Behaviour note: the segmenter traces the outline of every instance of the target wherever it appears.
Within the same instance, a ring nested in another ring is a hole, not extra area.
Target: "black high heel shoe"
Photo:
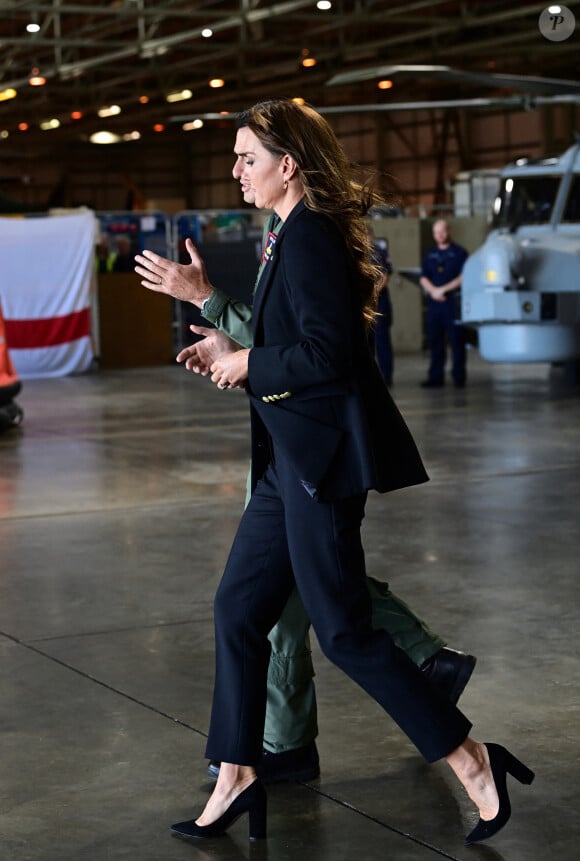
[[[466,845],[482,841],[488,839],[497,833],[509,820],[511,813],[511,806],[506,783],[507,773],[511,775],[522,784],[531,784],[534,778],[534,773],[516,758],[506,749],[499,745],[491,743],[485,743],[488,751],[491,770],[499,799],[499,807],[497,815],[491,820],[484,820],[480,818],[477,824],[465,840]]]
[[[237,796],[227,810],[214,822],[206,826],[197,825],[194,819],[172,825],[170,830],[174,835],[184,839],[210,838],[223,835],[229,826],[245,813],[249,813],[249,840],[266,839],[267,821],[267,799],[266,792],[261,781],[256,780]]]

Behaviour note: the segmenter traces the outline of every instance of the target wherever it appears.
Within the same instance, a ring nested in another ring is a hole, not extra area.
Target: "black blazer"
[[[357,286],[357,272],[338,228],[328,217],[309,210],[301,200],[283,224],[257,286],[253,309],[254,346],[250,353],[247,391],[251,404],[252,440],[252,484],[253,488],[270,460],[269,435],[288,459],[308,492],[323,501],[351,496],[372,488],[383,492],[429,480],[414,442],[385,384],[368,347]]]

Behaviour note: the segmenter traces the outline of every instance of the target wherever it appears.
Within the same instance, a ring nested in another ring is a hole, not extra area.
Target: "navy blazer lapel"
[[[302,199],[294,208],[287,219],[282,225],[277,235],[277,239],[273,249],[272,256],[264,268],[256,286],[252,311],[252,316],[253,332],[256,332],[264,300],[270,286],[276,267],[280,250],[281,243],[288,226],[293,220],[306,207]]]
[[[277,259],[280,239],[284,226],[282,228],[279,234],[270,259],[264,268],[257,283],[254,298],[252,309],[252,320],[253,332],[256,332],[259,317],[264,298],[267,292],[273,276]]]

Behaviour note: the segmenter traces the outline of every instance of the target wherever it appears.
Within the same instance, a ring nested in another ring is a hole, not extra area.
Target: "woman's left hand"
[[[219,358],[211,366],[212,380],[220,389],[231,388],[245,388],[248,377],[248,360],[250,349],[242,349]]]

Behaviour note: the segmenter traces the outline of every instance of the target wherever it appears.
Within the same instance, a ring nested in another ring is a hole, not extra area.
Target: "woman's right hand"
[[[241,346],[217,329],[191,325],[189,330],[204,337],[200,340],[181,350],[176,357],[176,361],[185,363],[185,368],[206,377],[209,373],[211,365],[219,358],[239,350]]]
[[[135,256],[136,265],[134,271],[143,278],[141,284],[152,291],[164,293],[178,300],[190,302],[198,307],[202,306],[204,300],[210,297],[213,291],[213,287],[207,275],[204,263],[191,239],[187,238],[184,244],[192,262],[185,264],[181,264],[170,260],[147,249],[140,255]]]

